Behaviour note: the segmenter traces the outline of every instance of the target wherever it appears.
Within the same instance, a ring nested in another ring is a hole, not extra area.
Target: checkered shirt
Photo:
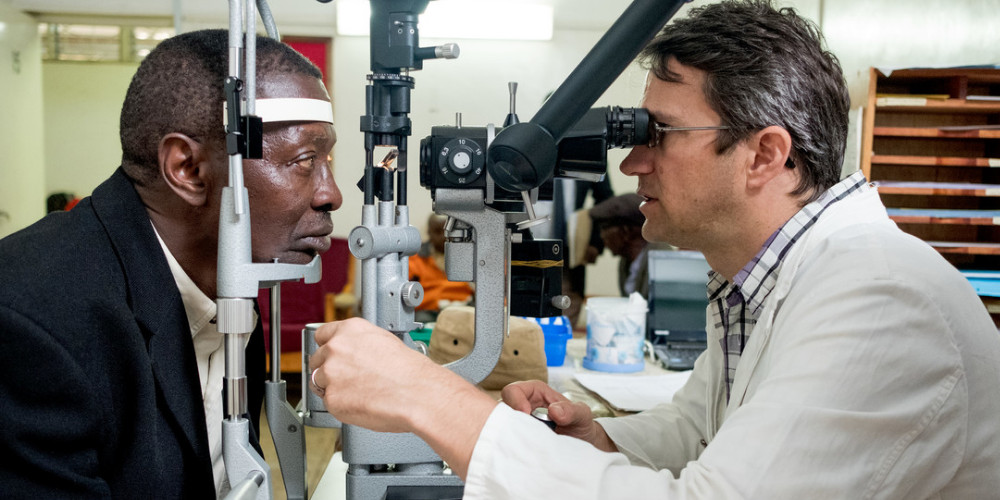
[[[758,319],[764,302],[773,289],[783,260],[792,246],[818,219],[830,205],[860,191],[867,183],[863,173],[859,171],[836,184],[826,191],[817,199],[804,207],[768,238],[756,256],[739,271],[731,283],[714,271],[710,271],[707,292],[713,320],[712,327],[717,334],[721,330],[721,345],[724,356],[727,402],[731,397],[731,389],[737,367],[742,353]]]

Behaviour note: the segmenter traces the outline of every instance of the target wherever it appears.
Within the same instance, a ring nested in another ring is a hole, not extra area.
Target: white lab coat
[[[980,499],[1000,496],[1000,336],[969,283],[927,245],[897,229],[887,216],[874,188],[834,204],[791,250],[746,347],[734,379],[732,404],[725,406],[720,339],[709,339],[707,352],[696,362],[691,378],[672,402],[634,416],[599,420],[622,453],[601,453],[581,441],[553,434],[529,417],[500,404],[487,421],[474,451],[466,483],[466,498],[507,498],[810,499]]]

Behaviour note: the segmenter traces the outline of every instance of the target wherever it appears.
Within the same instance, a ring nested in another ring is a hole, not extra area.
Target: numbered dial
[[[458,185],[468,184],[479,178],[485,170],[485,150],[476,142],[467,138],[456,138],[449,141],[440,151],[437,164],[440,172],[449,182]]]

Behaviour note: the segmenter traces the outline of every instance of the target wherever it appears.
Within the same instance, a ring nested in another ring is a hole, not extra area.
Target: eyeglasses
[[[661,123],[651,122],[648,147],[652,149],[657,147],[662,141],[667,132],[676,131],[720,130],[726,130],[732,128],[728,126],[694,126],[690,127],[682,126],[668,126]],[[789,168],[795,168],[795,161],[789,156],[786,161],[785,166]]]
[[[728,126],[668,126],[660,123],[652,122],[651,124],[650,137],[648,145],[649,148],[656,148],[662,141],[666,133],[673,131],[686,131],[709,130],[724,130],[732,128]]]

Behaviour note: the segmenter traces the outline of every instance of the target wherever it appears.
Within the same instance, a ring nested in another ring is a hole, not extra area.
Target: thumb
[[[561,426],[572,423],[574,419],[572,403],[568,402],[557,402],[549,405],[548,408],[548,413],[550,420]]]

